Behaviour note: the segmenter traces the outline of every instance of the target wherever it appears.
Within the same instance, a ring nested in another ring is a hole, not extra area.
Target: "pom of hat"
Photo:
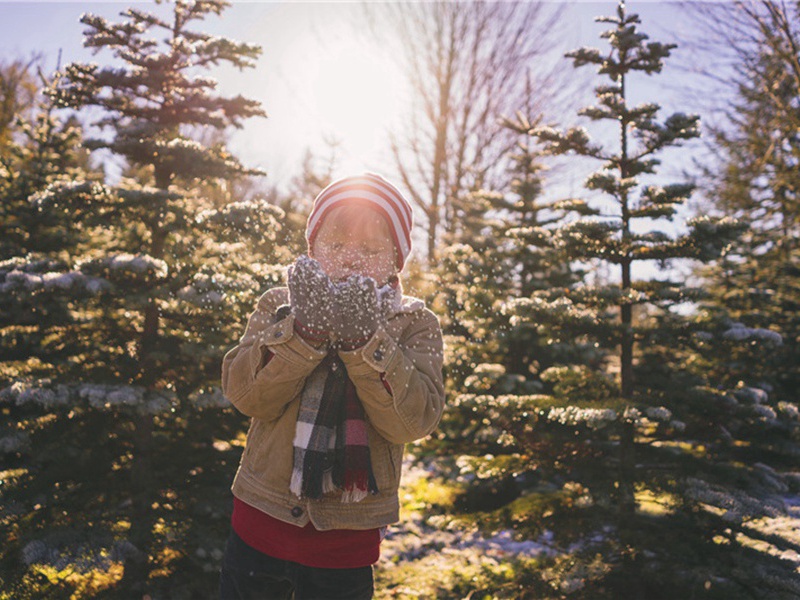
[[[311,247],[325,217],[333,208],[345,205],[362,205],[379,212],[389,224],[394,243],[397,250],[397,269],[401,271],[411,250],[411,233],[413,222],[413,215],[411,206],[399,190],[382,176],[372,173],[366,173],[361,175],[342,178],[331,183],[318,194],[307,222],[306,237],[309,247]]]

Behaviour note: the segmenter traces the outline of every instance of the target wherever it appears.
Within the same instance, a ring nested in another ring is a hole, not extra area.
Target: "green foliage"
[[[57,207],[45,215],[40,211],[35,198],[52,184],[86,178],[87,155],[77,148],[83,132],[74,118],[63,119],[56,115],[52,102],[45,98],[37,102],[29,118],[18,115],[14,135],[3,147],[0,157],[0,197],[4,198],[0,210],[0,260],[35,252],[48,252],[58,249],[68,250],[80,241],[81,234],[73,224],[69,214],[63,207]],[[58,83],[57,77],[50,81],[42,80],[45,91]]]
[[[526,297],[535,291],[568,285],[578,279],[579,274],[571,269],[562,252],[556,248],[549,225],[568,212],[585,210],[585,205],[547,201],[542,198],[544,165],[538,152],[528,144],[527,133],[532,126],[529,119],[520,113],[515,120],[506,120],[505,127],[520,138],[518,144],[508,155],[509,189],[504,191],[474,190],[460,208],[464,214],[457,233],[451,235],[450,244],[442,249],[435,274],[438,283],[431,303],[443,316],[442,322],[445,333],[452,335],[457,356],[450,357],[447,362],[453,393],[477,387],[476,378],[484,378],[483,365],[494,364],[503,371],[499,387],[507,392],[538,389],[541,385],[531,375],[556,361],[549,351],[558,349],[546,344],[537,328],[528,322],[517,322],[502,307],[517,296]],[[487,380],[485,386],[495,386]]]
[[[496,203],[503,193],[481,194],[475,205],[476,225],[469,245],[451,247],[447,268],[472,282],[450,295],[448,323],[464,342],[451,352],[468,355],[470,368],[451,383],[456,396],[436,446],[460,455],[457,474],[467,485],[457,508],[467,513],[444,518],[451,526],[485,525],[487,531],[508,528],[530,541],[551,530],[560,555],[546,570],[558,590],[571,597],[747,597],[752,581],[782,598],[798,586],[797,576],[765,552],[756,557],[742,536],[764,541],[770,536],[751,532],[746,523],[760,518],[772,522],[787,513],[781,495],[789,490],[784,474],[798,434],[794,403],[777,405],[761,386],[744,382],[750,360],[761,361],[782,346],[778,336],[752,325],[726,321],[717,311],[697,320],[682,315],[681,304],[707,300],[707,290],[663,278],[635,280],[633,266],[652,260],[664,266],[678,259],[716,261],[745,230],[741,220],[704,216],[685,221],[685,233],[671,234],[657,222],[674,219],[693,191],[693,185],[652,183],[662,151],[699,135],[699,117],[678,113],[658,121],[659,106],[649,102],[630,107],[627,98],[634,74],[658,74],[675,45],[650,42],[621,2],[616,16],[600,20],[613,26],[601,36],[610,43],[610,51],[583,49],[568,54],[576,67],[592,64],[607,82],[595,88],[597,103],[579,113],[593,122],[609,121],[618,131],[619,146],[595,143],[586,128],[522,127],[543,146],[544,154],[581,156],[601,161],[601,167],[586,180],[588,199],[569,198],[548,206],[548,222],[518,221],[505,250],[518,259],[533,246],[542,250],[522,268],[553,275],[546,267],[556,256],[560,265],[610,265],[615,274],[610,281],[540,280],[545,285],[525,287],[496,274],[497,236],[488,237],[490,218],[503,214]],[[508,326],[529,331],[533,341],[522,352],[530,356],[523,370],[511,370],[509,357],[519,351],[502,332]],[[759,565],[750,581],[730,566],[749,560]],[[738,380],[720,358],[739,360]],[[784,549],[794,545],[789,536],[770,542]],[[489,284],[500,292],[492,304]],[[574,212],[569,220],[555,210]]]
[[[675,45],[648,41],[622,3],[603,36],[611,50],[580,49],[567,55],[575,66],[594,65],[601,79],[594,104],[578,112],[591,125],[618,127],[619,147],[596,142],[581,125],[564,130],[521,113],[505,123],[520,144],[507,157],[509,185],[459,197],[440,262],[430,274],[411,264],[412,287],[440,313],[446,334],[448,410],[437,434],[413,450],[430,461],[425,476],[403,477],[402,527],[383,542],[385,560],[378,572],[378,598],[797,598],[797,508],[784,501],[800,492],[796,468],[799,441],[796,56],[779,50],[793,28],[767,27],[781,24],[770,4],[732,110],[733,127],[715,138],[725,162],[709,193],[719,216],[680,220],[695,186],[656,180],[662,150],[695,138],[698,117],[679,113],[660,119],[657,103],[627,104],[633,75],[651,75],[661,70]],[[227,4],[214,1],[170,4],[170,16],[134,8],[118,24],[87,14],[87,46],[111,53],[115,66],[70,65],[51,87],[43,102],[11,126],[0,122],[0,598],[149,596],[194,599],[214,590],[228,526],[229,483],[243,445],[243,421],[219,393],[219,361],[233,344],[260,292],[282,280],[282,267],[300,249],[308,200],[329,178],[334,162],[316,164],[309,154],[288,195],[257,195],[245,178],[254,174],[225,149],[225,130],[264,113],[255,101],[220,97],[205,68],[225,63],[246,69],[258,54],[257,47],[210,36],[188,26],[217,13]],[[600,161],[584,197],[545,200],[545,157],[568,153]],[[54,106],[99,106],[101,135],[84,148],[106,148],[128,165],[113,186],[88,169],[84,150],[81,126]],[[636,280],[633,265],[702,261],[696,286],[665,274]],[[586,276],[592,268],[608,266],[612,277]]]
[[[112,137],[87,140],[86,145],[91,149],[107,148],[134,163],[152,166],[157,188],[166,188],[176,174],[185,180],[261,173],[256,170],[245,169],[222,145],[206,146],[186,137],[181,130],[193,126],[221,129],[228,127],[242,128],[244,119],[266,115],[258,102],[241,97],[227,98],[215,95],[216,81],[200,73],[212,66],[227,63],[242,69],[254,67],[261,47],[210,35],[190,28],[194,21],[201,21],[211,14],[219,14],[230,4],[224,1],[188,2],[179,0],[174,3],[170,21],[160,18],[157,14],[139,10],[129,10],[121,14],[127,19],[120,23],[111,23],[97,15],[85,14],[80,19],[87,27],[84,44],[99,51],[105,49],[125,64],[125,68],[77,63],[67,65],[65,81],[53,93],[58,105],[77,108],[94,105],[103,108],[106,114],[96,125],[112,130]],[[161,42],[153,36],[166,32],[167,38]]]
[[[13,232],[24,219],[35,224],[31,240],[5,235],[0,281],[3,290],[0,319],[4,364],[0,377],[0,401],[9,420],[0,433],[1,449],[17,476],[4,485],[5,510],[0,519],[3,540],[4,587],[21,596],[38,587],[54,597],[86,594],[115,597],[182,589],[183,597],[195,597],[214,587],[230,507],[227,486],[236,467],[242,418],[227,406],[219,388],[219,367],[223,353],[233,345],[260,293],[282,279],[280,260],[286,256],[278,241],[285,213],[260,198],[233,198],[221,203],[205,192],[216,178],[234,179],[257,172],[244,168],[219,139],[204,145],[183,134],[192,128],[227,129],[263,112],[255,101],[218,96],[215,82],[202,73],[211,65],[251,66],[260,49],[191,30],[193,23],[224,10],[226,2],[171,3],[169,23],[156,14],[136,9],[123,13],[124,21],[116,24],[85,14],[86,45],[113,54],[115,66],[69,65],[50,90],[47,103],[16,156],[20,168],[0,191],[18,221],[3,221]],[[102,139],[84,141],[84,147],[110,149],[128,162],[120,182],[112,186],[79,168],[81,135],[72,119],[62,126],[52,103],[68,108],[98,107]]]

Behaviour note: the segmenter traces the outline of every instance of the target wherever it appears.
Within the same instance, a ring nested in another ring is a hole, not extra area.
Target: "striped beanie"
[[[310,249],[326,215],[335,207],[345,205],[360,205],[378,211],[388,222],[397,253],[397,268],[400,272],[411,250],[411,233],[413,222],[412,207],[397,188],[381,176],[373,173],[366,173],[362,175],[346,177],[331,183],[319,193],[314,202],[306,227],[306,238]]]

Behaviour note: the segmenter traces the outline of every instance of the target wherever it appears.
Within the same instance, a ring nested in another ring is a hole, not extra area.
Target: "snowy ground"
[[[783,498],[787,511],[786,516],[772,517],[766,517],[750,523],[750,527],[763,534],[769,535],[784,540],[786,544],[800,548],[800,497],[788,496]],[[762,551],[792,562],[796,565],[796,570],[800,573],[800,554],[795,548],[779,549],[774,545],[761,541],[755,541],[749,545]]]
[[[422,580],[438,577],[444,582],[454,572],[471,568],[500,568],[514,559],[531,559],[556,556],[562,551],[553,544],[552,533],[548,531],[537,541],[515,541],[513,531],[501,530],[488,537],[477,531],[449,530],[442,518],[404,509],[401,515],[401,522],[389,529],[383,543],[378,568],[390,574],[392,570],[414,565],[414,574],[419,573],[419,583],[412,579],[400,589],[396,588],[386,597],[424,597]],[[800,573],[800,553],[790,546],[800,547],[800,497],[788,496],[784,498],[786,515],[749,522],[749,527],[761,534],[773,536],[776,541],[783,540],[789,548],[779,548],[775,545],[752,539],[743,541],[757,549],[792,562]],[[434,472],[406,461],[401,491],[435,476]],[[568,595],[583,586],[578,585],[569,590],[560,589]]]
[[[518,556],[535,557],[557,553],[552,544],[552,533],[548,532],[538,541],[517,541],[513,539],[513,532],[506,530],[499,531],[490,537],[486,537],[477,531],[450,530],[437,527],[436,516],[427,518],[419,512],[401,514],[402,521],[389,529],[381,547],[381,566],[390,568],[401,562],[417,560],[433,553],[448,555],[475,551],[486,557],[501,557]],[[407,461],[404,467],[401,491],[422,478],[429,478],[434,474],[430,471]]]

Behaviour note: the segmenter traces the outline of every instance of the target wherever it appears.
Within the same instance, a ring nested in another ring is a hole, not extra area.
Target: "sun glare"
[[[366,48],[348,40],[340,40],[334,48],[329,48],[325,55],[319,57],[318,70],[312,81],[311,98],[321,127],[341,139],[348,148],[370,152],[386,146],[387,129],[399,110],[400,85],[401,79],[393,64],[387,59],[381,60],[371,53],[366,52]]]
[[[265,43],[265,67],[268,71],[262,84],[268,87],[262,95],[273,129],[270,138],[279,139],[284,151],[308,146],[318,152],[324,139],[337,140],[338,167],[344,171],[378,168],[386,162],[389,148],[387,137],[389,129],[401,118],[404,100],[405,80],[397,64],[366,35],[353,35],[353,7],[340,4],[329,6],[315,4],[313,13],[307,4],[286,6],[282,21],[287,27],[270,38],[273,44]]]

